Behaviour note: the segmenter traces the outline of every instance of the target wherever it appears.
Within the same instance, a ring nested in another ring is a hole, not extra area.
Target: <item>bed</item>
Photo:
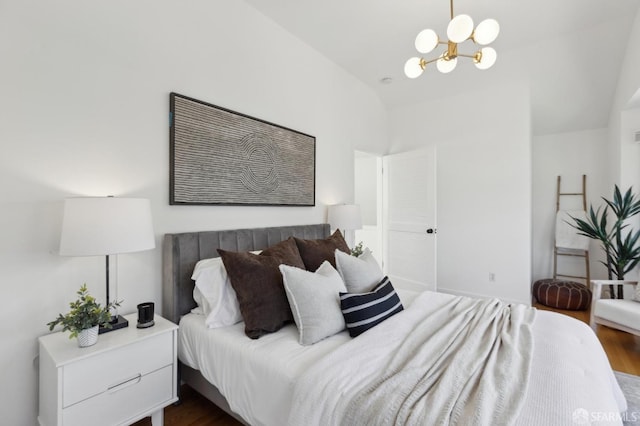
[[[352,384],[358,382],[362,373],[357,364],[366,365],[365,360],[356,357],[356,366],[348,364],[350,354],[357,350],[359,344],[367,345],[366,354],[376,353],[376,340],[391,340],[412,314],[450,304],[454,296],[429,292],[422,294],[396,289],[406,311],[353,340],[345,330],[310,346],[299,345],[296,324],[290,324],[275,332],[253,340],[245,336],[242,323],[213,329],[207,328],[202,316],[190,313],[196,306],[193,296],[194,282],[190,277],[198,260],[218,257],[217,249],[236,251],[251,251],[265,249],[292,236],[304,239],[321,239],[329,236],[329,224],[310,225],[166,234],[163,246],[163,316],[180,325],[179,352],[180,379],[243,423],[252,425],[325,424],[341,423],[337,415]],[[552,312],[538,311],[532,326],[533,346],[526,390],[515,421],[506,423],[525,425],[621,424],[620,413],[626,411],[626,403],[601,346],[592,331],[586,324]],[[343,382],[332,381],[322,382],[330,369],[336,369],[334,376],[347,377]],[[526,378],[513,377],[509,385],[524,382]],[[324,401],[317,404],[308,401]]]

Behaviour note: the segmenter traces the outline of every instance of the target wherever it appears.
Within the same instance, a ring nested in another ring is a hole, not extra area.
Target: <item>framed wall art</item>
[[[281,126],[175,93],[170,93],[170,205],[266,205],[315,206],[315,137]]]

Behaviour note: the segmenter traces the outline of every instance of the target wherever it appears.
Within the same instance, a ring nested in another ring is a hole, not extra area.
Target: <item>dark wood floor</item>
[[[165,408],[164,415],[164,426],[241,426],[242,424],[229,415],[192,389],[184,384],[182,388],[181,402],[177,405],[171,405]],[[152,426],[150,417],[133,424],[136,426]]]
[[[187,386],[182,387],[182,402],[178,405],[171,405],[165,409],[165,426],[237,426],[241,424]],[[605,327],[600,325],[597,330],[597,335],[603,346],[608,356],[613,369],[630,374],[640,375],[640,337]],[[548,308],[542,305],[534,305],[539,309],[556,311],[588,323],[589,311],[566,311]],[[136,426],[151,425],[150,417],[135,423]]]

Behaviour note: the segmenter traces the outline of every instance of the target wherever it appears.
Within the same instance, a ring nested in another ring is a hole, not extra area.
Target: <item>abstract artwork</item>
[[[170,205],[224,204],[229,205],[274,205],[315,206],[315,137],[172,92],[170,98]]]

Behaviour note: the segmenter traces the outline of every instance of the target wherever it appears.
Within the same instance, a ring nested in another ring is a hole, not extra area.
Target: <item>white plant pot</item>
[[[99,326],[97,325],[89,329],[85,329],[79,332],[77,338],[79,348],[80,347],[88,347],[93,345],[98,342],[98,338]]]

